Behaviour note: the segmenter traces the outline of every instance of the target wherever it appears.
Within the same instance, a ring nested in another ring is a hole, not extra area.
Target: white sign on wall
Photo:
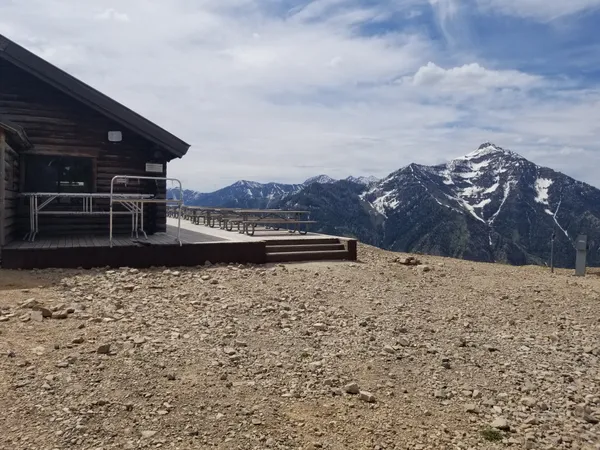
[[[146,163],[146,172],[159,173],[163,174],[163,164],[151,163]]]

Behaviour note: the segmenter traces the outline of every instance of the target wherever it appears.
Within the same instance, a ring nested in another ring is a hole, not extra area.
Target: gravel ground
[[[482,264],[419,255],[423,265],[403,265],[405,256],[360,246],[358,263],[315,263],[269,266],[212,266],[184,269],[0,272],[0,449],[206,449],[600,449],[600,276],[576,278],[564,270],[551,275],[545,268]]]

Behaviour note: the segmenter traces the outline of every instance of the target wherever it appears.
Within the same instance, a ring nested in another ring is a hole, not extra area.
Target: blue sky
[[[97,0],[91,3],[74,0],[5,0],[0,3],[0,32],[182,137],[194,146],[187,157],[170,165],[171,174],[181,177],[187,187],[208,191],[238,180],[297,182],[321,172],[340,178],[351,174],[383,176],[411,162],[434,164],[466,154],[487,140],[517,152],[539,164],[549,166],[600,187],[600,29],[600,0],[171,0]]]

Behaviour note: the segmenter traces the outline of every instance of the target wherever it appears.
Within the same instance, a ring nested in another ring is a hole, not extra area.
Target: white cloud
[[[313,1],[310,8],[273,12],[283,3],[275,0],[121,0],[116,9],[114,0],[83,2],[76,0],[20,0],[16,2],[0,2],[0,31],[193,144],[185,158],[170,165],[170,174],[182,178],[186,187],[209,190],[239,179],[298,182],[320,172],[336,177],[369,174],[383,176],[412,161],[429,164],[466,153],[488,139],[571,173],[596,183],[592,164],[599,148],[600,134],[597,123],[598,90],[560,94],[560,87],[539,77],[514,70],[492,70],[496,66],[474,58],[452,62],[452,55],[443,54],[427,36],[400,30],[376,36],[364,36],[357,32],[356,21],[378,21],[392,8],[409,13],[423,0],[379,2],[377,8],[366,8],[357,1]],[[558,154],[567,146],[587,149],[581,161]],[[126,16],[130,21],[115,19],[114,14]],[[110,10],[105,21],[96,16]]]
[[[544,21],[550,21],[562,17],[590,10],[600,9],[600,0],[477,0],[480,7],[495,11],[504,14]]]
[[[95,16],[96,19],[103,20],[112,20],[120,22],[129,22],[129,16],[116,10],[112,8],[108,8]]]
[[[477,63],[466,64],[462,66],[448,69],[444,69],[429,61],[428,64],[419,68],[415,75],[404,79],[411,81],[413,85],[429,87],[434,86],[446,90],[459,90],[473,92],[483,89],[514,88],[527,88],[541,85],[542,80],[539,77],[512,70],[489,70],[481,66]]]
[[[428,0],[431,6],[433,11],[436,16],[438,24],[447,39],[452,40],[452,36],[453,34],[450,29],[451,26],[458,16],[460,8],[458,0]]]

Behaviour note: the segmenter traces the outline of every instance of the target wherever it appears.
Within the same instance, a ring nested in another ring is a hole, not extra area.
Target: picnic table
[[[106,200],[114,199],[119,201],[123,204],[125,211],[113,211],[112,214],[119,215],[130,215],[132,218],[132,237],[136,230],[136,226],[139,221],[139,216],[141,216],[141,222],[143,225],[143,209],[136,207],[138,203],[144,200],[150,201],[154,196],[149,194],[122,194],[100,193],[90,193],[26,192],[19,195],[29,199],[29,224],[30,228],[29,232],[25,235],[24,240],[34,241],[39,231],[39,215],[72,216],[110,216],[112,212],[101,209],[95,208],[96,201],[101,199]],[[81,209],[67,208],[48,208],[49,205],[58,203],[62,199],[72,200],[76,199],[81,200]]]
[[[304,216],[308,215],[310,211],[295,211],[266,209],[262,210],[256,209],[236,210],[237,218],[231,220],[233,223],[227,229],[231,230],[236,223],[240,233],[245,233],[248,235],[254,235],[256,227],[261,225],[269,229],[279,230],[283,226],[292,226],[287,230],[293,233],[297,232],[302,235],[308,234],[309,225],[317,222],[305,219]],[[301,225],[304,225],[304,229],[301,229]]]
[[[182,218],[189,220],[193,223],[198,225],[202,223],[206,226],[213,228],[217,226],[228,231],[233,231],[235,227],[239,233],[244,233],[250,235],[254,235],[257,226],[263,226],[267,229],[279,230],[282,227],[287,227],[289,232],[293,233],[297,232],[302,235],[308,234],[309,225],[317,222],[309,220],[305,217],[309,214],[309,211],[301,211],[274,209],[254,209],[188,206],[182,207]],[[173,208],[168,213],[175,217],[178,211]]]

